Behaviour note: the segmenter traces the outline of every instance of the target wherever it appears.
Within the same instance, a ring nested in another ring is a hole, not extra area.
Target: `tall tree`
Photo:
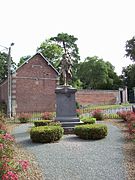
[[[64,53],[68,54],[71,59],[72,63],[72,81],[71,83],[75,85],[79,84],[78,83],[77,74],[76,76],[78,63],[80,59],[79,52],[79,48],[77,46],[76,42],[78,39],[72,35],[68,35],[67,33],[60,33],[55,37],[53,37],[49,39],[59,45],[62,49],[63,55]]]
[[[70,56],[72,59],[73,63],[77,64],[80,59],[79,52],[79,50],[77,46],[76,41],[79,40],[72,35],[68,35],[67,33],[60,33],[55,37],[51,37],[50,39],[46,39],[45,41],[41,43],[40,47],[37,48],[37,51],[39,51],[55,65],[55,66],[59,64],[63,54],[65,53],[65,51],[70,54]]]
[[[117,89],[121,87],[123,87],[123,83],[120,76],[119,77],[115,71],[115,68],[111,63],[107,61],[107,62],[104,63],[107,65],[107,69],[108,73],[107,83],[104,87],[104,89]]]
[[[55,37],[53,37],[49,39],[55,42],[62,48],[64,52],[62,53],[69,53],[74,63],[78,63],[79,59],[80,61],[79,50],[77,46],[76,42],[78,39],[72,35],[68,35],[67,33],[60,33]]]
[[[132,39],[126,41],[126,47],[125,51],[126,49],[126,55],[125,53],[126,57],[128,57],[133,61],[135,62],[135,36],[133,37],[132,38]]]
[[[80,63],[78,69],[78,73],[77,71],[78,78],[83,84],[83,88],[101,89],[116,89],[118,88],[120,83],[119,78],[115,72],[114,71],[114,67],[108,62],[104,62],[103,59],[100,59],[96,56],[92,57],[87,57],[84,62]],[[117,81],[117,86],[116,86],[115,82],[116,83]]]
[[[7,54],[4,52],[0,52],[0,83],[2,81],[7,77],[8,73],[8,54]],[[15,65],[15,64],[12,59],[11,57],[11,70],[14,70],[16,66]]]
[[[40,51],[54,66],[58,71],[60,68],[60,64],[62,57],[63,54],[66,53],[70,56],[73,66],[72,68],[73,72],[73,77],[72,84],[79,84],[79,81],[77,82],[76,83],[77,79],[76,74],[77,70],[77,66],[80,59],[79,52],[79,50],[77,46],[76,42],[78,39],[72,35],[70,35],[66,33],[59,33],[56,37],[52,37],[49,39],[48,39],[41,43],[40,47],[37,48],[37,51]]]

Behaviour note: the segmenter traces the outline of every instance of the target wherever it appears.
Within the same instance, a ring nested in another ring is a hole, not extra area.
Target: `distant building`
[[[29,59],[23,64],[14,72],[13,73],[11,77],[11,91],[12,97],[11,95],[12,114],[15,115],[16,113],[25,112],[40,112],[55,111],[55,89],[56,87],[59,74],[58,72],[44,56],[40,53],[36,53],[34,56]],[[8,91],[8,83],[7,78],[5,81],[0,84],[0,102],[5,102],[7,105],[8,99],[7,93]]]

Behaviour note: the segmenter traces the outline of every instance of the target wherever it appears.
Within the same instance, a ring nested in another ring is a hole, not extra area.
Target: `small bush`
[[[22,113],[18,116],[18,120],[21,122],[19,123],[27,123],[31,117],[31,115],[27,113]]]
[[[103,120],[104,118],[104,116],[102,110],[98,109],[96,111],[95,109],[92,113],[92,117],[96,118],[96,120]]]
[[[7,106],[5,102],[4,101],[0,103],[0,112],[4,113],[5,115],[7,112]]]
[[[117,114],[110,113],[108,114],[104,114],[104,119],[120,119],[120,116]]]
[[[59,121],[45,120],[35,120],[37,121],[33,121],[35,126],[37,127],[38,126],[51,126],[49,125],[54,126],[61,126],[61,123]]]
[[[48,143],[54,142],[59,140],[62,136],[64,131],[62,127],[58,126],[41,126],[37,127],[32,127],[30,131],[30,137],[33,142]]]
[[[76,135],[83,139],[88,139],[95,140],[105,138],[103,137],[107,136],[107,126],[102,124],[94,124],[88,125],[88,124],[86,125],[80,125],[75,127],[74,131]]]
[[[79,109],[80,107],[79,101],[78,103],[76,100],[76,108]]]
[[[42,119],[48,120],[52,120],[54,116],[52,112],[45,112],[43,113],[42,114]]]
[[[0,123],[5,123],[6,122],[5,119],[4,113],[0,112]]]
[[[77,117],[79,117],[81,113],[81,110],[80,109],[76,109],[76,113]]]
[[[120,111],[116,113],[120,116],[119,117],[126,121],[127,119],[127,111]]]
[[[96,118],[88,117],[82,117],[81,120],[84,124],[94,124],[96,122]]]

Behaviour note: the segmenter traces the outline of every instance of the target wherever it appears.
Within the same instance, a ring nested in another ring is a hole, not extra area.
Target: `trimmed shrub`
[[[96,120],[103,120],[104,118],[103,111],[99,109],[95,110],[92,112],[92,117],[96,118]]]
[[[58,126],[41,126],[37,127],[32,127],[30,131],[30,137],[33,142],[45,143],[49,143],[57,141],[62,137],[64,131],[62,127]]]
[[[82,117],[81,120],[84,124],[94,124],[96,122],[96,118],[88,117]]]
[[[75,126],[75,127],[74,131],[76,135],[83,139],[88,139],[95,140],[105,138],[103,137],[107,136],[108,130],[107,131],[107,126],[102,124],[89,124],[91,125],[86,124],[88,125],[83,125]]]
[[[49,125],[54,126],[61,126],[61,123],[59,121],[45,120],[37,120],[33,121],[35,126],[37,127],[38,126],[51,126]]]

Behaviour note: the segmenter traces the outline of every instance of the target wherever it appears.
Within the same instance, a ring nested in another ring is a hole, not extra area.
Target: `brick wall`
[[[38,52],[36,55],[31,58],[28,62],[24,64],[19,68],[18,68],[16,72],[12,74],[12,85],[11,89],[12,97],[12,113],[15,114],[21,112],[40,112],[51,111],[55,111],[55,98],[56,100],[55,94],[55,90],[57,82],[58,75],[56,71],[52,67]],[[1,84],[0,87],[0,102],[4,100],[7,104],[7,80]]]
[[[119,93],[119,91],[117,90],[78,90],[76,94],[76,101],[80,104],[84,105],[91,104],[114,104],[118,103]]]
[[[56,81],[57,75],[57,74],[51,66],[43,59],[41,55],[37,54],[39,55],[34,56],[29,62],[25,64],[17,70],[16,76],[14,78],[14,82],[13,80],[15,90],[12,94],[13,100],[16,107],[16,112],[37,112],[54,111],[55,109],[55,91],[57,80]]]

